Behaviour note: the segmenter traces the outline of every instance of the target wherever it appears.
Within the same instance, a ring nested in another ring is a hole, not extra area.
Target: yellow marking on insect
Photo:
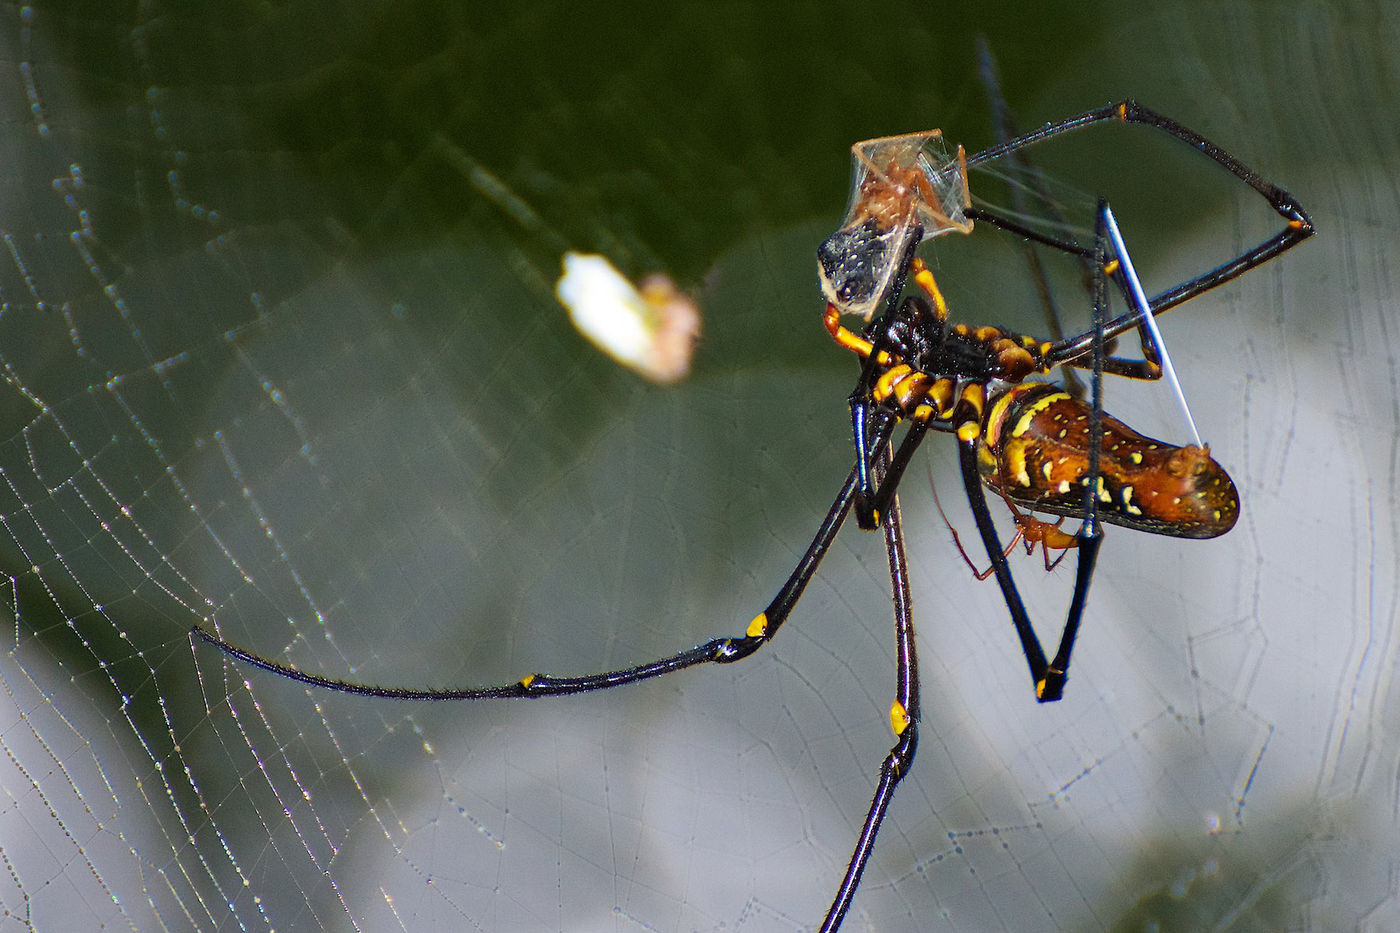
[[[1142,510],[1132,503],[1132,497],[1134,490],[1133,486],[1129,485],[1122,488],[1123,505],[1129,514],[1137,516],[1142,514]]]
[[[759,612],[750,623],[746,631],[747,636],[753,638],[758,638],[765,637],[767,633],[768,620],[766,612]]]
[[[1116,259],[1111,260],[1104,265],[1104,273],[1107,275],[1111,275],[1118,271],[1120,265],[1119,260],[1115,258]]]
[[[1116,109],[1118,118],[1122,121],[1126,122],[1127,118],[1126,113],[1126,103],[1120,103]]]
[[[533,683],[537,678],[538,674],[530,674],[520,679],[519,683],[521,687],[526,689],[530,688]]]
[[[934,408],[926,402],[917,406],[911,415],[911,419],[920,422],[926,422],[930,420],[934,413]]]
[[[1021,443],[1006,444],[1005,453],[1008,470],[1019,485],[1026,487],[1031,486],[1031,480],[1027,472],[1025,452],[1026,445]]]
[[[981,444],[978,448],[979,471],[985,475],[990,475],[995,473],[997,469],[997,460],[995,455],[987,444]]]
[[[1106,503],[1111,503],[1113,499],[1107,490],[1104,482],[1103,477],[1098,477],[1096,483],[1096,493],[1099,500]]]
[[[1303,225],[1302,221],[1297,219],[1293,219],[1288,222],[1287,226],[1291,229],[1301,229]]]
[[[910,725],[911,719],[904,705],[896,699],[891,706],[889,715],[891,728],[896,736],[901,735]]]
[[[1045,694],[1046,684],[1046,678],[1040,678],[1035,685],[1035,693],[1038,700],[1043,699]]]
[[[1007,410],[1013,402],[1016,393],[1009,390],[996,399],[986,419],[989,429],[989,436],[996,437],[999,433]]]
[[[1057,493],[1062,495],[1067,493],[1070,491],[1071,483],[1067,480],[1062,480],[1057,487]]]
[[[1141,452],[1135,451],[1129,455],[1129,458],[1133,464],[1137,465],[1142,463],[1144,458]]]
[[[970,443],[976,440],[980,436],[981,432],[980,425],[974,421],[969,421],[959,426],[955,432],[959,440],[964,443]]]
[[[1050,461],[1046,461],[1042,466],[1041,471],[1047,482],[1051,479],[1054,464]]]
[[[1020,437],[1028,432],[1035,417],[1051,405],[1063,399],[1069,399],[1068,394],[1061,392],[1052,392],[1042,397],[1026,408],[1021,417],[1013,427],[1011,433],[1011,437]],[[1063,430],[1060,436],[1064,436]]]

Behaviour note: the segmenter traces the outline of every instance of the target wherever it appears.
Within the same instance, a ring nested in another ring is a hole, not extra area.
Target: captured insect
[[[897,740],[883,761],[865,822],[820,930],[837,930],[851,904],[894,792],[915,758],[919,715],[918,671],[906,560],[896,490],[914,453],[931,429],[955,435],[964,491],[1026,659],[1036,698],[1043,703],[1061,698],[1105,523],[1161,535],[1203,539],[1229,531],[1240,511],[1236,487],[1202,444],[1175,445],[1144,436],[1102,410],[1103,375],[1157,380],[1166,368],[1153,318],[1264,263],[1314,234],[1313,223],[1294,198],[1194,131],[1130,100],[1063,119],[969,156],[960,147],[947,155],[937,131],[871,140],[852,147],[856,171],[851,203],[843,224],[818,250],[819,277],[827,303],[823,323],[833,340],[860,359],[860,373],[849,399],[856,461],[794,570],[742,635],[719,637],[656,660],[612,671],[564,677],[534,673],[510,684],[443,689],[370,685],[306,673],[231,644],[198,626],[191,633],[240,661],[313,687],[385,699],[454,700],[572,695],[646,680],[702,664],[741,662],[773,638],[788,618],[853,508],[861,527],[882,530],[892,584],[896,635],[896,688],[889,719]],[[1044,233],[1020,220],[971,205],[967,172],[1075,130],[1120,122],[1150,127],[1198,151],[1259,194],[1284,221],[1283,230],[1232,258],[1149,299],[1141,287],[1110,204],[1100,199],[1095,210],[1092,243]],[[976,221],[1075,258],[1091,273],[1092,327],[1081,333],[1046,341],[999,327],[953,323],[934,277],[915,253],[923,239],[953,232],[970,233]],[[1013,509],[1040,510],[1080,521],[1074,535],[1032,517],[1017,523],[1027,541],[1076,554],[1075,583],[1056,654],[1048,661],[1013,580],[983,489],[990,488]],[[1088,400],[1034,377],[1074,368],[1089,370]],[[1131,331],[1139,336],[1141,360],[1110,354],[1108,341]],[[867,319],[859,333],[840,324],[844,312]],[[1120,295],[1128,310],[1109,318],[1111,290]],[[892,438],[900,421],[909,425],[896,446]]]

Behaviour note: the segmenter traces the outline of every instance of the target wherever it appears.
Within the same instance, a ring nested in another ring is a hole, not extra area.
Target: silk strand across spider
[[[820,929],[836,930],[849,908],[896,787],[915,758],[919,715],[918,670],[905,554],[896,491],[910,459],[930,429],[955,435],[964,490],[1028,665],[1035,696],[1041,702],[1060,700],[1102,537],[1102,522],[1176,537],[1213,537],[1231,528],[1240,508],[1233,483],[1202,445],[1178,446],[1146,437],[1102,411],[1103,374],[1140,379],[1160,378],[1162,357],[1152,318],[1266,262],[1313,234],[1312,221],[1296,201],[1212,142],[1163,115],[1128,100],[1058,121],[970,156],[938,154],[939,131],[870,140],[853,146],[856,176],[847,220],[818,250],[819,275],[827,303],[823,323],[835,343],[858,356],[862,369],[849,399],[856,462],[790,576],[742,634],[718,637],[668,656],[616,670],[573,676],[532,673],[510,684],[441,689],[364,684],[304,672],[234,645],[200,626],[191,633],[237,660],[309,686],[387,700],[471,700],[565,696],[617,687],[705,664],[741,662],[774,638],[787,620],[853,507],[862,528],[882,530],[889,563],[896,630],[896,688],[889,719],[897,740],[881,764],[878,782],[856,845]],[[1150,127],[1198,151],[1259,194],[1284,221],[1283,230],[1209,270],[1147,299],[1133,270],[1109,203],[1098,202],[1092,245],[1035,230],[1018,219],[971,206],[967,171],[1072,131],[1120,122]],[[915,253],[922,239],[952,232],[969,233],[976,221],[1076,257],[1092,269],[1092,328],[1049,342],[998,327],[952,323],[936,281]],[[983,490],[985,485],[1015,506],[1078,519],[1074,589],[1055,656],[1048,661],[1016,587]],[[1089,370],[1091,398],[1082,401],[1053,383],[1031,380],[1064,366]],[[1108,341],[1132,330],[1140,336],[1141,360],[1109,354]],[[1126,302],[1126,312],[1109,318],[1110,283]],[[868,323],[857,333],[840,324],[842,313],[861,314]],[[899,421],[909,425],[898,445],[891,442]]]

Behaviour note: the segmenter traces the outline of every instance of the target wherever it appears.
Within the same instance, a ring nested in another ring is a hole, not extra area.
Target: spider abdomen
[[[1097,514],[1100,520],[1154,534],[1191,538],[1212,538],[1231,530],[1240,513],[1237,490],[1227,472],[1210,456],[1208,446],[1178,446],[1142,435],[1107,413],[1101,415],[1102,433],[1097,491]],[[1028,383],[1009,388],[989,403],[978,459],[982,481],[1024,507],[1079,518],[1084,515],[1084,486],[1089,479],[1089,425],[1092,406],[1049,383]]]

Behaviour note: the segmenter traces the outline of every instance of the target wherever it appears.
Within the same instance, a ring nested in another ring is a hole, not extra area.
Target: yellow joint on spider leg
[[[947,319],[947,305],[932,273],[925,267],[921,265],[915,274],[915,283],[926,292],[934,303],[936,311],[941,319]]]
[[[522,688],[529,689],[532,685],[539,675],[533,673],[528,675],[527,675],[519,680],[519,684]]]
[[[980,435],[980,425],[976,422],[970,421],[963,424],[958,427],[956,433],[959,440],[965,443],[970,443],[976,440]]]
[[[901,735],[909,727],[911,720],[906,708],[902,703],[897,700],[891,706],[889,715],[891,728],[896,736]]]
[[[1065,678],[1065,670],[1054,666],[1051,666],[1046,669],[1046,677],[1043,677],[1036,682],[1035,689],[1036,696],[1038,700],[1044,700],[1047,686],[1048,675],[1055,674],[1062,684]]]
[[[1107,275],[1112,275],[1118,271],[1120,265],[1119,260],[1115,258],[1106,263],[1104,267],[1104,273]]]
[[[746,631],[746,637],[757,638],[765,637],[767,633],[768,620],[766,612],[761,612],[751,621]]]

